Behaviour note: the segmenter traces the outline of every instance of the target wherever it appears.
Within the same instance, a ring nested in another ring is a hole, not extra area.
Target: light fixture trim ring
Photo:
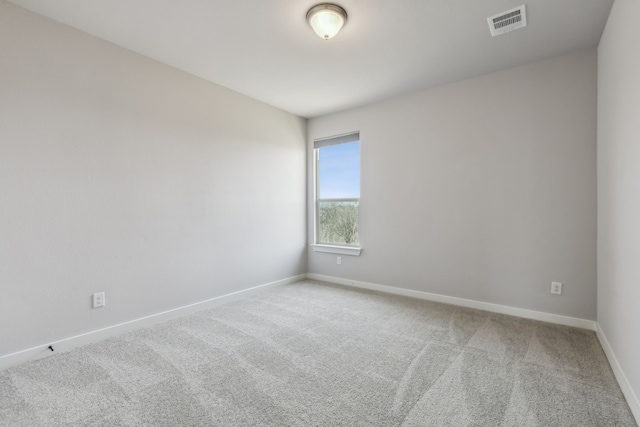
[[[322,10],[330,10],[335,12],[342,16],[345,24],[347,20],[347,13],[345,9],[335,4],[329,3],[322,3],[313,7],[308,11],[306,17],[308,23],[312,16],[316,13]]]

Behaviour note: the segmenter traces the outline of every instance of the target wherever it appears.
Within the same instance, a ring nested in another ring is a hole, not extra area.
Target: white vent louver
[[[517,8],[512,9],[494,16],[487,18],[492,37],[509,32],[513,30],[521,28],[527,25],[525,4]]]

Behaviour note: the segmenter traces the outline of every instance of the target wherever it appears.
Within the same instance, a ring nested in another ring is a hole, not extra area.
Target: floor
[[[437,303],[307,281],[276,288],[210,309],[0,372],[0,425],[5,426],[472,426],[636,426],[594,332]]]

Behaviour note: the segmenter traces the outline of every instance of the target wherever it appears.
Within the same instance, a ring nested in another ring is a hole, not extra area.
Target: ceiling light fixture
[[[307,16],[307,21],[317,35],[326,40],[335,36],[345,24],[347,19],[347,13],[343,8],[334,4],[323,3],[315,6],[308,11]]]

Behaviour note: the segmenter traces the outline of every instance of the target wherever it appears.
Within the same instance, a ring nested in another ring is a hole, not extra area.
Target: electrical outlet
[[[561,295],[562,293],[562,283],[558,282],[552,282],[551,287],[551,294]]]
[[[341,265],[342,261],[342,259],[339,255],[337,258],[337,264],[340,265]]]
[[[106,303],[105,296],[105,292],[100,292],[98,293],[94,293],[92,296],[92,308],[97,308],[104,307]]]

